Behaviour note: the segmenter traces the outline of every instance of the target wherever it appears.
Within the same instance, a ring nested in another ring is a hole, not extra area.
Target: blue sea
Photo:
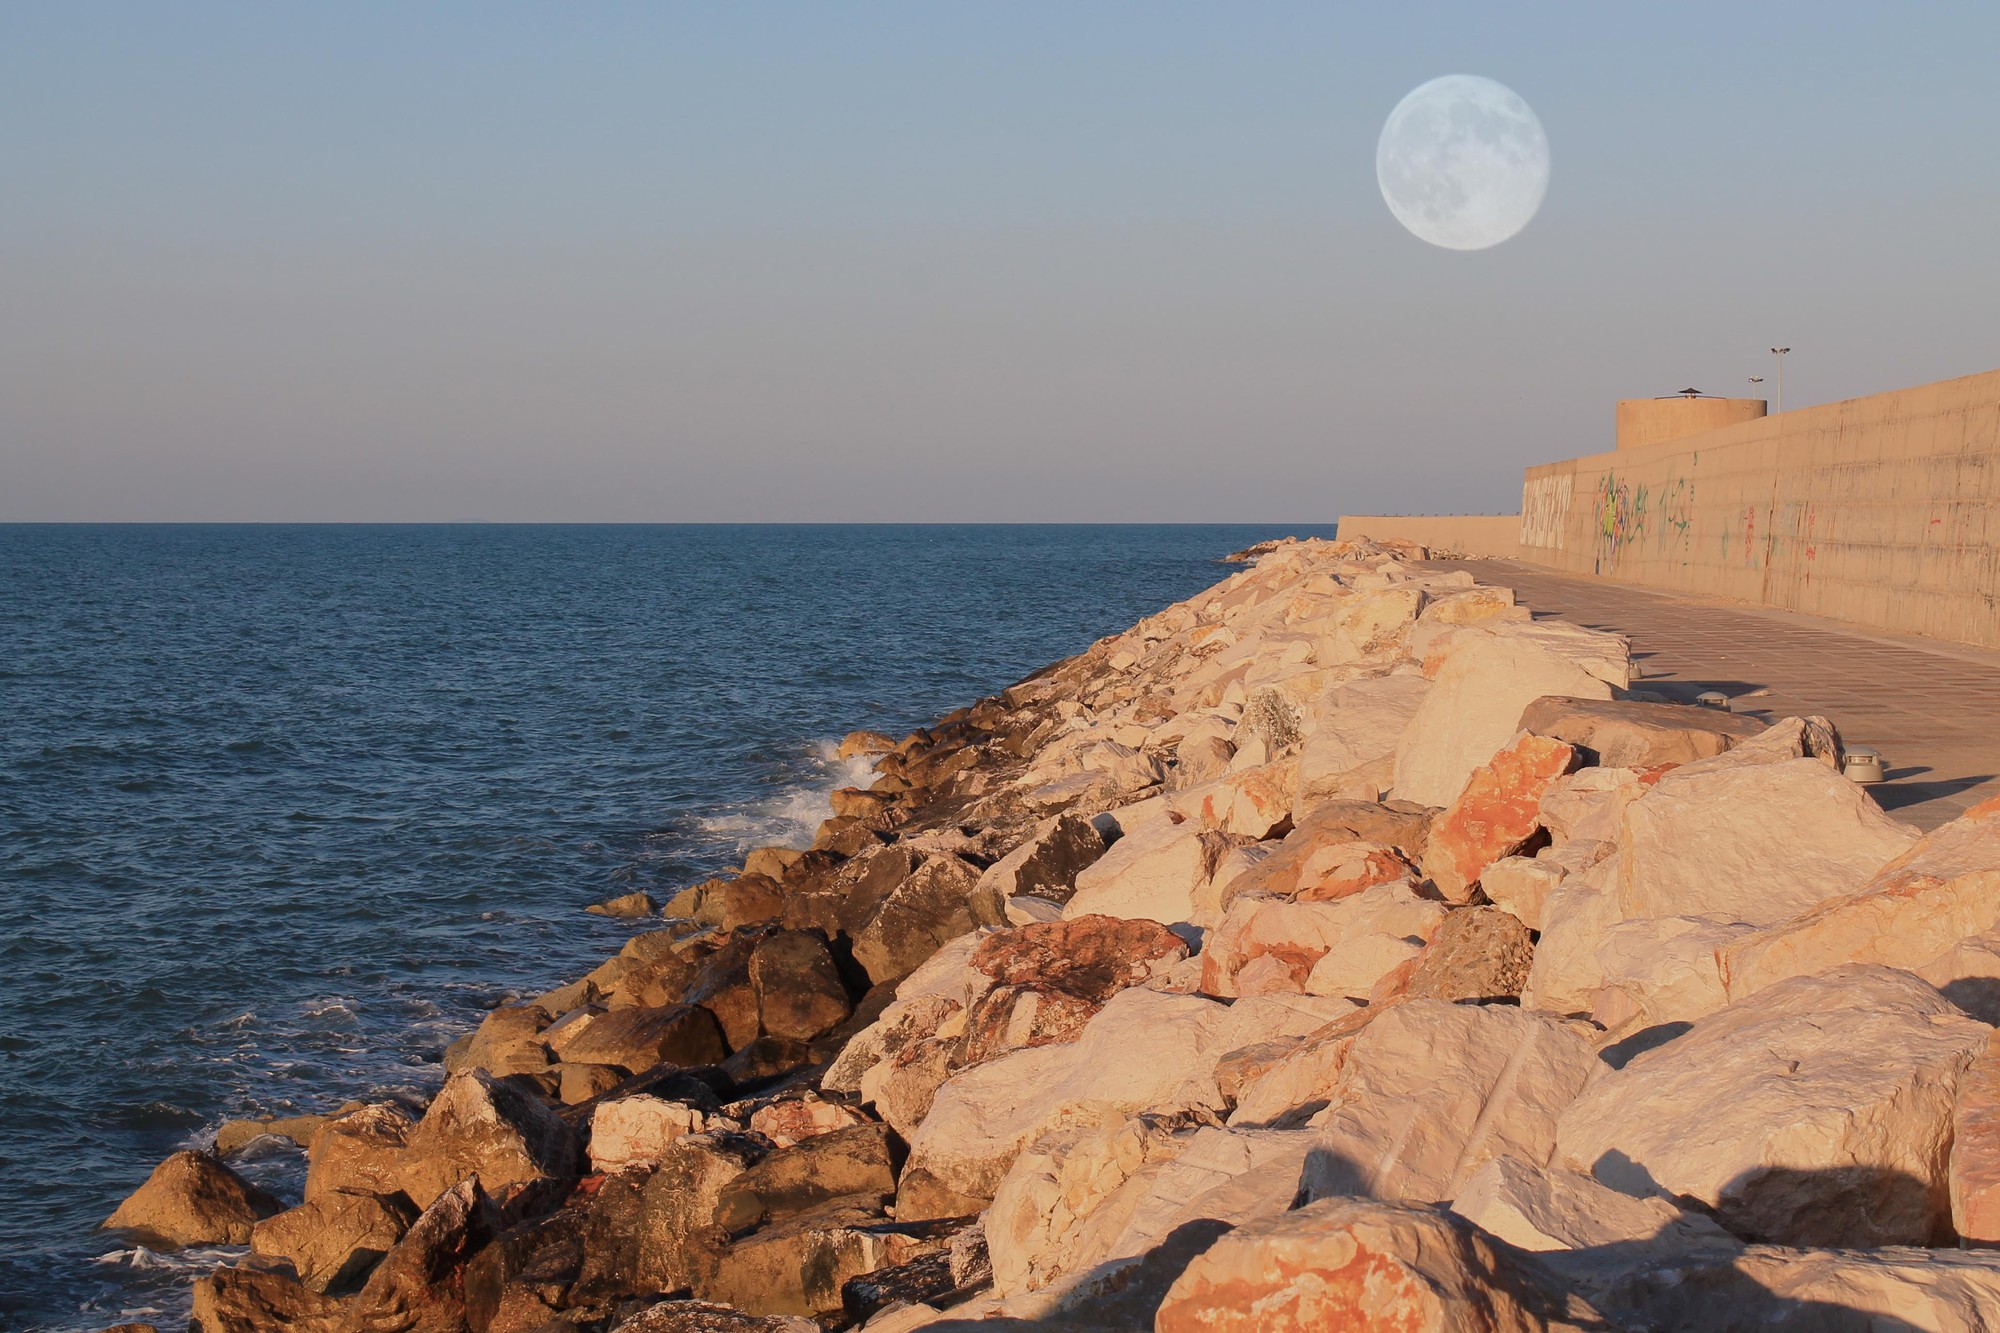
[[[191,1280],[230,1251],[156,1256],[95,1229],[164,1154],[202,1141],[225,1118],[327,1111],[352,1098],[422,1099],[439,1083],[441,1049],[497,1001],[567,981],[619,947],[628,930],[580,909],[636,887],[662,895],[734,862],[747,846],[808,841],[843,773],[830,743],[857,726],[901,733],[1221,578],[1219,555],[1277,534],[1330,535],[1330,526],[68,526],[0,526],[0,1091],[0,1329],[93,1329],[132,1318],[180,1324]],[[300,1154],[271,1151],[247,1170],[295,1201]]]

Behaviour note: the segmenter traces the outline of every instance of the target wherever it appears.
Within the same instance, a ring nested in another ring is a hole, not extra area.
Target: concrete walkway
[[[1514,561],[1434,561],[1436,567],[1466,569],[1482,582],[1509,586],[1533,612],[1627,635],[1644,678],[1634,686],[1690,701],[1699,692],[1716,689],[1731,697],[1733,711],[1757,717],[1820,714],[1832,719],[1848,744],[1873,745],[1889,763],[1889,781],[1870,789],[1880,806],[1926,830],[1947,821],[1982,799],[2000,794],[2000,653],[1941,641],[1871,631],[1816,617],[1557,573]]]

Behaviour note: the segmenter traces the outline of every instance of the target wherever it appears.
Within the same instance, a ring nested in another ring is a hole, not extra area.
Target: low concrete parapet
[[[1521,515],[1515,514],[1495,515],[1341,515],[1337,530],[1339,537],[1415,541],[1438,552],[1485,558],[1511,559],[1519,556]]]

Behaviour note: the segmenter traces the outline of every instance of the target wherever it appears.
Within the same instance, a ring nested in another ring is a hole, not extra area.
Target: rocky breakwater
[[[159,1244],[247,1243],[245,1258],[200,1280],[194,1326],[207,1332],[396,1330],[1119,1329],[1993,1329],[1999,1318],[2000,1159],[2000,808],[1985,806],[1926,836],[1890,818],[1839,774],[1840,738],[1824,718],[1756,724],[1635,691],[1622,639],[1526,615],[1508,593],[1368,543],[1283,542],[1213,589],[903,739],[856,734],[844,748],[875,756],[875,785],[841,792],[813,847],[752,851],[740,872],[687,888],[588,976],[496,1010],[448,1054],[445,1086],[419,1119],[379,1104],[304,1123],[232,1126],[214,1151],[175,1154],[109,1221]],[[228,1151],[260,1131],[296,1136],[311,1154],[303,1204],[285,1209],[231,1172]]]

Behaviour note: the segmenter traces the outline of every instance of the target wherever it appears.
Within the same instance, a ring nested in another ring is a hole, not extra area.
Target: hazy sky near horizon
[[[1785,396],[1793,407],[2000,367],[2000,100],[1991,89],[2000,7],[1986,4],[890,4],[175,4],[19,0],[0,8],[0,520],[1114,520],[1322,522],[1345,510],[1512,510],[1523,465],[1609,447],[1612,400],[1682,389],[1765,396],[1772,343],[1789,343]],[[1536,109],[1551,142],[1553,177],[1541,214],[1511,242],[1469,254],[1428,247],[1394,222],[1375,186],[1374,147],[1386,114],[1412,86],[1454,71],[1500,79]]]

